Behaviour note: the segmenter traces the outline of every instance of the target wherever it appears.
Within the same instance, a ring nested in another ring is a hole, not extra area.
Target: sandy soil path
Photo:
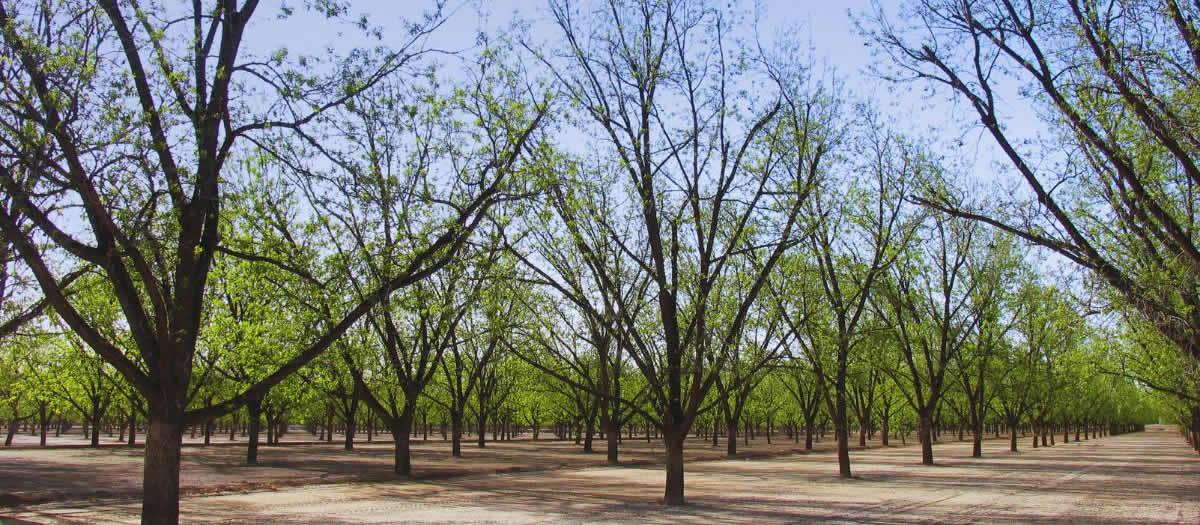
[[[856,480],[835,479],[836,466],[828,453],[760,459],[711,461],[688,464],[686,508],[667,509],[658,504],[663,476],[658,467],[591,468],[468,476],[442,480],[329,484],[265,491],[185,498],[182,511],[186,521],[197,523],[331,523],[463,522],[480,523],[666,523],[670,522],[739,523],[849,522],[869,523],[1200,523],[1200,459],[1171,431],[1149,431],[1009,454],[1004,441],[988,441],[983,460],[969,458],[969,443],[948,442],[935,448],[938,466],[919,466],[919,451],[913,447],[857,451],[853,457]],[[114,501],[86,506],[68,503],[29,507],[0,521],[7,523],[137,523],[137,502]]]

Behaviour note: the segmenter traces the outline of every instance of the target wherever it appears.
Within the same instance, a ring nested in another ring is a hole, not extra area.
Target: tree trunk
[[[477,446],[483,449],[486,445],[486,429],[487,415],[481,407],[477,414]]]
[[[607,462],[611,465],[617,465],[619,462],[618,454],[620,437],[620,430],[618,418],[610,414],[611,415],[607,418],[605,431],[607,443]],[[536,441],[537,432],[535,426],[534,435]]]
[[[737,448],[737,423],[735,419],[727,420],[727,456],[732,457],[736,456]]]
[[[683,453],[685,434],[677,429],[671,429],[663,433],[664,442],[666,450],[666,481],[663,501],[665,505],[674,506],[685,504],[684,493],[684,458]]]
[[[933,465],[932,433],[933,431],[932,415],[930,410],[923,410],[919,412],[919,435],[922,452],[922,465]]]
[[[4,447],[8,447],[12,446],[13,439],[16,433],[19,429],[20,424],[20,420],[15,418],[15,413],[14,415],[14,419],[9,422],[6,435]]]
[[[411,463],[411,450],[410,445],[412,425],[414,419],[412,414],[403,414],[396,420],[394,425],[391,429],[394,441],[394,473],[401,476],[408,477],[412,476]],[[453,456],[458,457],[462,456],[460,450]]]
[[[324,439],[326,443],[332,443],[332,440],[334,432],[334,416],[332,407],[326,407],[326,422],[324,434]]]
[[[261,399],[250,399],[246,405],[248,417],[247,424],[248,440],[246,465],[257,465],[259,438],[260,429]]]
[[[837,389],[834,414],[835,438],[837,442],[837,450],[839,470],[839,477],[845,479],[852,478],[848,444],[848,425],[844,387]]]
[[[451,427],[452,457],[462,458],[461,444],[462,438],[463,417],[461,413],[451,413]]]
[[[93,411],[91,417],[91,437],[90,446],[94,448],[99,447],[101,419],[102,415],[100,412],[98,400],[94,400],[92,405],[93,407]]]
[[[184,428],[182,417],[182,409],[174,410],[151,407],[147,434],[145,440],[142,516],[142,525],[177,524],[179,520],[179,491],[181,447]]]
[[[44,403],[39,405],[39,444],[42,448],[47,446],[47,437],[49,422],[49,416],[46,403]]]
[[[583,449],[584,453],[591,453],[594,451],[593,446],[593,440],[595,432],[595,427],[594,418],[589,416],[585,422],[584,429],[585,433]]]
[[[136,431],[137,423],[136,412],[131,410],[128,422],[128,427],[127,446],[132,447],[136,444]],[[206,432],[205,440],[205,444],[208,444],[209,440],[209,432]],[[206,423],[206,430],[208,427],[212,423]]]
[[[1198,452],[1200,452],[1200,405],[1198,405],[1193,407],[1191,411],[1192,419],[1191,427],[1192,439],[1193,448]]]
[[[982,446],[983,436],[985,431],[982,414],[978,413],[973,408],[971,423],[973,440],[972,447],[972,458],[982,458]]]
[[[353,415],[345,420],[344,450],[350,451],[354,449],[354,442],[357,426]]]

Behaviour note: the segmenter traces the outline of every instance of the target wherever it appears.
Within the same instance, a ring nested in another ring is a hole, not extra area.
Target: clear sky
[[[857,100],[871,99],[883,113],[893,118],[900,130],[938,139],[947,155],[966,164],[965,170],[983,181],[996,181],[996,174],[1006,168],[990,138],[982,134],[968,108],[953,103],[944,89],[927,96],[919,84],[895,85],[870,74],[869,67],[874,59],[852,20],[852,15],[871,16],[872,0],[817,1],[799,0],[724,0],[739,10],[752,12],[756,5],[762,15],[760,31],[766,41],[780,32],[794,32],[795,36],[810,43],[815,63],[828,67],[844,81],[844,87]],[[300,0],[286,0],[281,4],[295,7],[296,16],[281,20],[275,18],[279,4],[263,4],[257,16],[260,24],[247,43],[252,49],[262,50],[285,47],[294,52],[315,52],[327,47],[341,48],[376,43],[362,37],[358,29],[303,13]],[[545,15],[546,0],[448,0],[449,21],[430,39],[430,46],[451,50],[470,50],[475,43],[475,35],[481,30],[490,33],[502,31],[516,16],[531,21],[537,30],[553,31]],[[422,12],[433,7],[433,0],[352,0],[347,18],[354,19],[366,14],[371,24],[394,30],[401,28],[401,21],[419,19]],[[1006,98],[1001,92],[1001,104],[1008,104],[1007,113],[1014,116],[1005,124],[1020,137],[1029,137],[1042,129],[1033,112],[1016,95]],[[385,31],[381,44],[398,46],[405,38],[403,31]],[[897,15],[899,0],[878,0],[893,20]]]
[[[818,59],[836,68],[856,91],[878,83],[865,81],[861,76],[871,58],[851,19],[850,13],[867,13],[872,9],[870,0],[822,1],[792,0],[724,0],[739,10],[752,11],[756,4],[764,15],[762,32],[767,39],[779,31],[795,31],[800,37],[810,40]],[[534,21],[536,28],[544,25],[549,32],[545,13],[546,0],[450,0],[447,5],[448,21],[431,41],[433,45],[448,49],[463,49],[473,44],[474,34],[481,29],[490,32],[501,31],[516,17]],[[267,23],[264,32],[254,36],[253,46],[286,45],[295,50],[315,45],[314,50],[342,38],[347,44],[358,40],[354,29],[338,26],[312,16],[301,15],[290,18],[282,23]],[[360,15],[367,15],[371,23],[389,28],[398,27],[401,19],[414,20],[433,5],[433,0],[351,0],[349,18],[356,19]],[[272,19],[271,6],[264,5],[260,10],[260,18]],[[385,36],[384,43],[395,44],[402,40],[403,35],[397,35],[395,42],[388,42],[389,36]],[[288,0],[283,5],[297,5],[299,0]]]

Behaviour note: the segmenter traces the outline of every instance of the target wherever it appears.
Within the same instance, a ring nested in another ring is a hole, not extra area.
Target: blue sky
[[[872,0],[823,1],[779,0],[726,0],[736,8],[747,12],[757,5],[763,14],[761,32],[765,40],[786,30],[809,43],[816,62],[833,70],[844,82],[845,88],[857,100],[870,100],[902,130],[938,140],[947,155],[965,164],[965,169],[975,177],[985,181],[996,181],[996,175],[1006,167],[988,136],[983,135],[975,124],[975,115],[964,107],[953,103],[944,88],[929,96],[925,95],[920,84],[891,84],[869,73],[873,58],[854,24],[851,15],[869,15],[872,10]],[[325,47],[344,48],[375,43],[362,37],[360,31],[346,24],[342,25],[311,15],[302,14],[302,0],[286,0],[281,4],[296,7],[297,15],[281,21],[274,19],[280,3],[260,6],[258,16],[260,23],[246,44],[256,51],[286,47],[293,52],[318,51]],[[447,5],[448,21],[431,39],[430,46],[454,50],[470,50],[480,29],[491,34],[502,30],[516,17],[534,21],[534,27],[554,31],[545,20],[545,0],[450,0]],[[422,12],[433,7],[433,0],[355,0],[350,3],[350,20],[366,14],[372,24],[391,29],[402,27],[401,21],[419,19]],[[1019,136],[1028,137],[1042,129],[1033,112],[1015,95],[1006,100],[1001,93],[1002,103],[1009,103],[1008,112],[1016,117],[1006,123]],[[403,32],[384,33],[383,45],[398,45],[404,38]],[[900,2],[880,0],[884,10],[895,20]]]

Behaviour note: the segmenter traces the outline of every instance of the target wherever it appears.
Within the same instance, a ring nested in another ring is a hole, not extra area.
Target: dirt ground
[[[291,433],[281,446],[260,446],[257,466],[245,466],[245,443],[217,440],[207,447],[185,440],[181,470],[181,492],[191,495],[270,489],[301,485],[395,480],[392,470],[394,451],[392,441],[356,442],[354,450],[346,451],[338,440],[330,444],[314,442],[308,434]],[[99,450],[80,445],[74,438],[67,447],[49,448],[0,448],[0,507],[34,503],[136,497],[141,494],[143,448],[105,443]],[[604,441],[594,441],[595,453],[583,454],[581,446],[569,441],[523,439],[503,442],[488,441],[485,448],[478,448],[473,439],[463,443],[463,459],[450,456],[450,443],[432,435],[430,441],[412,440],[414,478],[418,480],[435,480],[471,475],[605,466]],[[660,463],[664,452],[660,440],[639,438],[623,440],[620,450],[621,462],[629,467]],[[770,445],[763,439],[752,440],[748,447],[739,441],[739,459],[803,453],[803,445],[777,435]],[[716,449],[709,442],[693,439],[686,450],[689,462],[725,458],[724,439]],[[834,445],[831,436],[814,444],[815,453],[831,451]],[[867,447],[878,447],[880,443],[870,440]]]
[[[407,522],[539,523],[552,522],[626,523],[708,522],[713,523],[854,522],[881,523],[983,523],[1012,522],[1109,523],[1200,523],[1200,459],[1170,429],[1161,429],[1009,454],[1005,440],[987,441],[983,460],[969,458],[969,443],[947,442],[935,447],[938,466],[921,467],[916,447],[858,450],[852,457],[857,480],[838,481],[833,455],[827,452],[746,459],[693,461],[687,466],[687,507],[667,509],[658,504],[664,479],[661,467],[645,464],[615,468],[602,466],[603,454],[585,455],[565,443],[493,443],[484,451],[467,448],[468,459],[449,461],[434,443],[419,448],[414,466],[427,476],[415,481],[358,481],[299,486],[225,494],[185,496],[182,505],[184,521],[198,523],[382,523]],[[242,472],[269,484],[268,469],[302,470],[305,476],[319,480],[330,466],[354,480],[351,464],[372,471],[386,469],[388,459],[371,448],[353,452],[353,462],[325,446],[286,446],[264,450],[265,467],[221,466],[231,450],[186,451],[185,487],[207,476],[235,478]],[[120,498],[80,500],[77,492],[65,491],[61,501],[11,508],[0,520],[5,523],[137,523],[138,501]],[[139,477],[135,452],[112,450],[109,459],[72,456],[18,461],[19,475],[48,475],[44,487],[63,479],[50,473],[68,466],[80,485],[109,483],[108,464],[123,464],[125,477]],[[11,463],[33,451],[1,455],[0,492],[13,485]],[[658,451],[628,442],[627,459],[649,463]],[[721,452],[694,442],[693,460],[716,458]],[[773,451],[758,443],[752,455],[764,456],[794,446],[775,443]],[[514,466],[527,471],[494,473]]]

